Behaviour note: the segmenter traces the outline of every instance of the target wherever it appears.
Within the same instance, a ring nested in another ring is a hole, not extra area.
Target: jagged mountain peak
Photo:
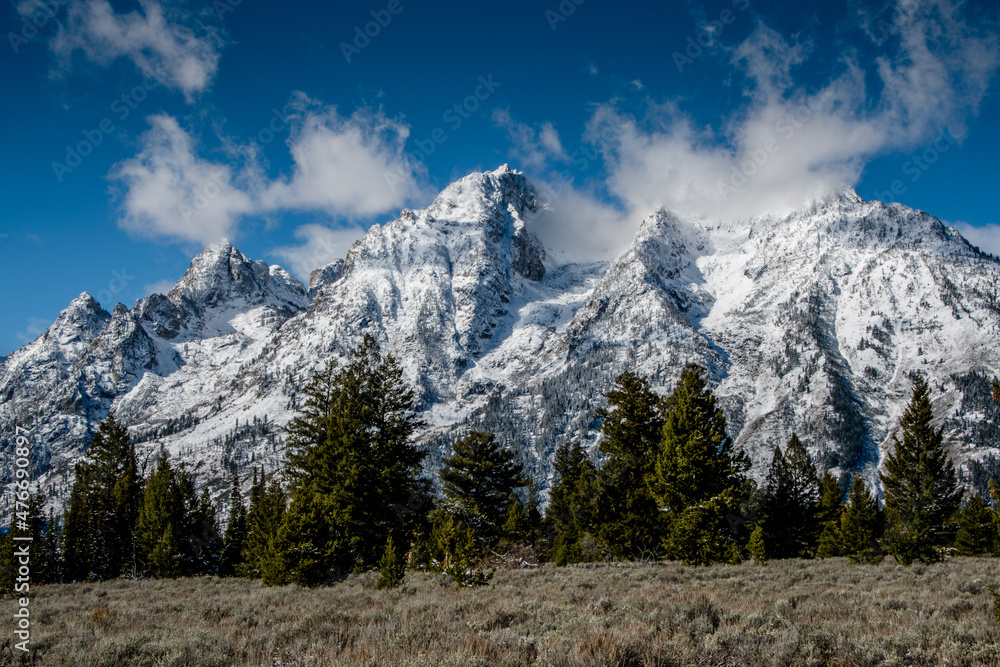
[[[722,221],[657,209],[644,219],[629,248],[614,261],[550,266],[524,218],[536,206],[534,189],[523,174],[506,166],[469,175],[444,188],[425,210],[403,210],[395,220],[371,227],[344,258],[313,272],[307,289],[281,268],[249,259],[227,241],[204,249],[168,295],[153,295],[110,315],[84,294],[60,315],[66,341],[54,334],[15,353],[0,366],[0,429],[36,414],[39,440],[53,443],[46,491],[60,493],[92,427],[113,407],[130,425],[145,453],[167,450],[220,490],[222,470],[264,463],[270,471],[280,466],[282,427],[293,417],[312,370],[331,358],[344,358],[364,333],[373,333],[398,360],[419,396],[428,427],[420,433],[432,471],[456,434],[471,427],[492,432],[514,448],[543,493],[551,478],[553,450],[571,439],[595,448],[600,437],[592,415],[618,374],[628,369],[650,377],[658,391],[669,392],[685,363],[694,361],[707,368],[734,440],[751,454],[759,473],[793,430],[804,438],[819,466],[848,473],[861,470],[873,483],[881,451],[906,400],[911,372],[924,372],[941,394],[941,419],[954,421],[958,405],[978,391],[991,409],[986,378],[1000,370],[994,332],[1000,329],[1000,261],[976,252],[955,231],[931,216],[896,204],[863,201],[850,188],[790,212]],[[997,452],[989,445],[957,450],[960,464]],[[950,427],[956,438],[997,427],[977,423]],[[265,424],[263,436],[243,429],[249,418]]]
[[[472,223],[479,222],[499,212],[504,212],[509,208],[515,215],[520,216],[526,211],[534,211],[536,206],[535,190],[523,173],[512,169],[506,164],[495,170],[471,174],[447,186],[435,199],[426,211],[428,215],[437,219]]]
[[[84,292],[70,302],[66,308],[62,310],[57,318],[46,332],[45,336],[61,338],[66,341],[78,338],[83,341],[89,340],[99,332],[107,323],[111,319],[111,315],[88,292]]]

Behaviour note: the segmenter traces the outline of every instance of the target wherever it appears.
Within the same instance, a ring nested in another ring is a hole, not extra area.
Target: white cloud
[[[540,238],[548,253],[557,263],[582,262],[617,257],[634,237],[641,219],[627,214],[602,202],[591,194],[577,189],[570,184],[562,183],[556,178],[535,180],[539,210],[527,216],[531,231]]]
[[[552,161],[568,161],[569,157],[562,144],[557,131],[550,122],[544,122],[536,129],[530,126],[516,121],[507,109],[495,109],[491,117],[496,126],[505,130],[511,143],[510,155],[524,167],[540,169]]]
[[[979,226],[975,226],[965,222],[959,221],[951,224],[973,245],[977,247],[984,252],[1000,256],[1000,224],[990,224]]]
[[[142,289],[142,295],[162,294],[165,295],[173,288],[177,281],[167,279],[163,279],[153,283],[145,284]]]
[[[299,93],[296,100],[301,110],[288,143],[294,162],[291,176],[272,182],[262,194],[262,204],[266,209],[322,210],[334,215],[351,218],[364,217],[400,207],[421,194],[414,167],[406,158],[404,148],[410,128],[401,122],[387,118],[381,111],[358,110],[348,118],[341,116],[335,107],[322,107]]]
[[[51,42],[51,47],[66,69],[75,53],[80,52],[91,61],[106,66],[119,58],[127,58],[147,77],[183,92],[190,102],[194,94],[206,90],[214,78],[218,67],[220,40],[216,33],[179,8],[152,0],[139,0],[140,10],[121,14],[116,12],[108,0],[72,0],[68,6],[66,19]],[[34,10],[32,2],[25,2],[18,8],[22,13]]]
[[[214,161],[200,157],[195,139],[170,115],[149,116],[150,129],[140,138],[141,152],[115,166],[109,176],[121,186],[121,227],[137,235],[206,244],[237,237],[242,218],[288,211],[314,211],[352,220],[399,209],[422,194],[413,167],[408,163],[402,150],[409,127],[388,119],[380,112],[360,111],[348,118],[341,117],[334,108],[325,108],[299,94],[289,106],[292,133],[288,143],[293,162],[290,175],[270,180],[258,164],[259,150],[223,139],[228,159]]]
[[[354,242],[364,236],[365,230],[359,226],[351,226],[340,228],[332,228],[317,224],[310,224],[299,227],[295,232],[295,237],[303,242],[299,245],[280,247],[274,250],[275,254],[283,259],[288,265],[291,271],[307,282],[311,271],[329,264],[338,259],[343,259]]]
[[[142,149],[139,154],[115,166],[110,176],[124,185],[121,226],[136,235],[200,242],[205,245],[234,236],[238,219],[242,216],[254,212],[256,207],[252,196],[235,185],[233,171],[229,165],[209,161],[198,157],[193,139],[172,116],[156,115],[149,118],[151,128],[141,139]]]
[[[29,317],[27,323],[27,325],[25,329],[16,333],[17,338],[24,343],[29,343],[33,341],[43,334],[51,324],[51,322],[42,318]]]
[[[610,190],[631,210],[642,216],[660,206],[690,214],[729,217],[742,217],[801,205],[806,200],[857,182],[867,161],[874,156],[932,141],[944,127],[961,138],[966,121],[977,113],[1000,59],[997,36],[963,23],[957,5],[949,0],[919,3],[901,0],[895,10],[894,29],[899,30],[898,50],[879,59],[875,78],[881,81],[869,90],[864,69],[849,55],[844,57],[838,74],[814,90],[796,81],[798,67],[808,60],[809,44],[789,43],[767,25],[759,24],[750,37],[732,51],[732,65],[745,75],[745,104],[717,127],[703,127],[673,104],[650,104],[644,118],[623,111],[611,103],[598,107],[588,126],[588,139],[603,146]]]

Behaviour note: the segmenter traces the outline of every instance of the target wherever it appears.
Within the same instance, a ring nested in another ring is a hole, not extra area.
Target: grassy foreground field
[[[994,620],[988,587],[1000,588],[1000,559],[957,559],[935,566],[851,565],[842,560],[773,562],[765,567],[751,565],[686,568],[673,564],[632,567],[601,566],[499,571],[489,588],[457,591],[442,577],[409,572],[401,589],[377,592],[373,573],[353,577],[338,585],[323,589],[265,588],[255,581],[210,578],[112,582],[36,588],[31,602],[35,653],[29,661],[13,655],[10,630],[0,640],[0,664],[136,666],[456,665],[618,665],[1000,665],[1000,628]]]

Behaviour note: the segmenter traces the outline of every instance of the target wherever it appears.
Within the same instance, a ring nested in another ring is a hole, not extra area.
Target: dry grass
[[[488,588],[457,591],[442,577],[409,572],[403,587],[392,591],[375,591],[376,573],[357,576],[331,588],[310,590],[290,587],[268,589],[255,582],[206,578],[171,581],[123,581],[37,588],[32,599],[34,654],[29,661],[13,656],[9,631],[0,638],[0,664],[123,666],[164,665],[202,666],[407,665],[547,665],[571,667],[590,665],[1000,665],[1000,627],[993,618],[988,586],[1000,587],[1000,559],[956,559],[933,567],[853,566],[841,560],[773,562],[765,568],[752,565],[686,568],[673,564],[627,568],[604,566],[500,571]]]

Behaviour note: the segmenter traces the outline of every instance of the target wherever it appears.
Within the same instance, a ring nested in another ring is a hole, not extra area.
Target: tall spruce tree
[[[134,566],[133,528],[137,519],[142,490],[134,447],[126,430],[111,413],[99,426],[88,447],[85,459],[75,467],[76,476],[65,515],[62,537],[67,579],[71,581],[112,578],[131,571]]]
[[[418,425],[415,393],[404,384],[401,368],[392,356],[383,358],[376,340],[368,334],[360,346],[352,352],[353,361],[339,371],[331,364],[313,377],[304,392],[306,400],[301,414],[288,425],[288,448],[286,473],[291,485],[291,503],[276,539],[276,559],[267,582],[293,581],[308,585],[321,584],[345,573],[377,568],[390,534],[395,544],[408,544],[421,484],[416,480],[424,453],[409,441]]]
[[[551,543],[552,560],[558,565],[591,560],[596,554],[588,553],[585,541],[592,537],[597,521],[598,471],[579,443],[566,443],[557,450],[554,461],[554,469],[557,479],[550,492],[550,502],[545,514],[545,530]]]
[[[683,371],[675,391],[668,400],[669,409],[662,430],[662,440],[650,485],[668,522],[667,535],[664,544],[668,556],[692,564],[736,561],[739,557],[739,531],[742,526],[741,511],[748,496],[750,483],[745,476],[750,464],[746,455],[735,450],[726,432],[725,418],[703,376],[704,368],[690,364]]]
[[[882,553],[878,539],[883,527],[883,518],[879,510],[877,498],[873,497],[860,474],[854,476],[848,500],[841,514],[838,530],[839,552],[855,563],[869,563],[881,561]]]
[[[188,541],[190,558],[188,568],[188,574],[219,574],[222,556],[223,541],[214,505],[211,500],[208,488],[204,486],[196,502],[192,504],[188,514],[189,518],[188,523],[190,534]]]
[[[820,492],[817,511],[817,521],[819,533],[817,555],[821,558],[827,558],[843,556],[840,541],[839,528],[840,516],[844,505],[843,492],[838,481],[829,471],[825,471],[820,481]]]
[[[444,459],[440,477],[445,495],[452,502],[462,504],[470,511],[480,516],[482,521],[477,522],[476,537],[490,547],[501,538],[514,490],[527,484],[530,480],[524,477],[522,465],[516,461],[516,456],[511,450],[500,445],[492,434],[473,431],[453,444],[453,456]]]
[[[259,479],[255,476],[254,486],[251,492],[251,502],[246,521],[247,529],[246,546],[243,552],[243,563],[237,570],[240,575],[252,578],[263,578],[268,582],[277,582],[284,576],[281,563],[276,554],[276,537],[284,519],[287,505],[287,496],[278,481],[273,479],[268,485],[262,468]]]
[[[58,583],[62,580],[57,539],[58,529],[51,514],[47,520],[43,510],[45,503],[45,495],[40,492],[29,497],[26,510],[17,512],[18,517],[9,530],[0,535],[0,595],[26,592],[20,586],[26,583],[31,586],[42,583]],[[15,555],[15,547],[23,547],[28,545],[30,550],[30,581],[17,581],[22,565],[19,557]],[[16,541],[14,538],[31,538],[30,542]]]
[[[957,521],[958,529],[955,541],[955,553],[959,556],[983,556],[996,555],[998,551],[997,515],[979,494],[975,494],[969,498],[960,512]]]
[[[916,560],[929,563],[942,560],[955,535],[954,521],[962,496],[953,466],[943,446],[943,430],[933,428],[929,386],[919,375],[915,380],[911,401],[899,422],[903,440],[893,435],[894,451],[887,457],[881,478],[884,491],[887,528],[883,546],[899,562],[907,565]]]
[[[818,532],[818,502],[820,493],[818,476],[806,449],[797,435],[793,434],[786,447],[785,454],[776,446],[765,489],[762,528],[768,559],[811,557],[815,555]]]
[[[600,514],[598,532],[601,543],[612,557],[629,559],[657,557],[662,553],[663,526],[661,512],[647,483],[654,473],[664,421],[665,400],[651,389],[648,379],[627,371],[617,378],[613,389],[605,394],[609,407],[597,411],[595,417],[601,421],[600,431],[602,436],[600,451],[608,458],[600,470]]]
[[[179,577],[185,569],[185,555],[181,540],[185,516],[183,492],[177,481],[175,472],[171,466],[165,453],[160,454],[154,471],[146,481],[144,497],[136,524],[135,535],[137,559],[141,571],[160,577]]]
[[[225,576],[233,576],[243,563],[243,553],[247,546],[247,511],[240,492],[238,475],[234,473],[232,479],[230,495],[230,507],[227,525],[224,535],[220,561],[220,575]]]

